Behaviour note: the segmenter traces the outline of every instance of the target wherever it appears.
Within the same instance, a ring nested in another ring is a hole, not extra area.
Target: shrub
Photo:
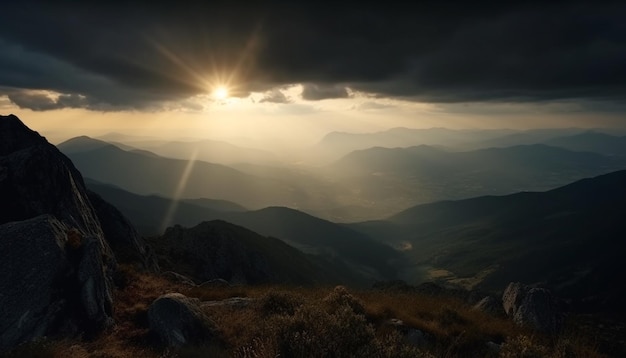
[[[342,308],[347,307],[351,309],[355,313],[361,315],[365,315],[365,309],[363,303],[358,299],[351,295],[344,286],[336,286],[334,290],[323,300],[327,306],[330,312],[336,312]]]
[[[303,298],[292,293],[271,291],[263,296],[260,300],[261,308],[264,315],[293,315],[298,307],[302,306],[304,302]]]
[[[349,306],[340,307],[334,315],[314,305],[300,307],[293,316],[283,316],[273,322],[277,349],[280,356],[297,357],[339,357],[364,356],[361,351],[375,339],[374,329],[365,320],[364,316],[355,314]]]
[[[548,351],[546,347],[535,343],[528,336],[520,335],[515,337],[509,338],[506,342],[502,344],[500,352],[500,357],[505,358],[535,358],[548,357]]]

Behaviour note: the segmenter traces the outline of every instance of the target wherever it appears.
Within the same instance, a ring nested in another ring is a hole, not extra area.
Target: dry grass
[[[157,275],[138,273],[128,267],[123,267],[120,281],[124,287],[116,292],[114,313],[117,324],[115,328],[88,342],[78,340],[55,342],[46,341],[30,344],[13,351],[8,357],[103,357],[126,358],[149,357],[226,357],[257,358],[281,356],[298,357],[346,357],[357,356],[390,357],[478,357],[499,356],[487,349],[486,342],[502,344],[501,357],[602,357],[591,344],[572,331],[561,337],[542,336],[516,326],[507,319],[496,317],[474,310],[456,298],[397,292],[393,293],[372,290],[354,291],[343,288],[315,287],[246,286],[219,288],[194,288],[171,282]],[[177,292],[206,301],[214,301],[234,297],[247,297],[255,299],[246,307],[222,306],[210,306],[203,308],[219,329],[219,341],[200,347],[187,347],[181,350],[163,350],[150,337],[147,325],[146,309],[155,298],[169,292]],[[404,339],[388,322],[391,318],[402,320],[406,326],[422,331],[428,342],[417,349],[403,343]]]

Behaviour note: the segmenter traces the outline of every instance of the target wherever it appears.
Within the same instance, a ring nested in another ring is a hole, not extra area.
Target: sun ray
[[[164,217],[161,224],[161,232],[164,232],[166,228],[171,225],[175,214],[178,207],[179,202],[187,186],[187,183],[195,165],[199,151],[197,148],[191,155],[182,173],[177,187],[174,193],[173,192],[172,200]]]

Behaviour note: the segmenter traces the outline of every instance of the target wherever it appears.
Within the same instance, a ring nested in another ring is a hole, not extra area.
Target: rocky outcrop
[[[224,288],[231,287],[230,283],[228,281],[221,279],[214,279],[212,280],[206,281],[200,284],[199,287],[202,288]]]
[[[391,327],[398,332],[407,344],[416,348],[421,349],[425,347],[428,343],[428,340],[426,334],[420,330],[411,327],[406,325],[402,320],[393,318],[387,321],[384,325]]]
[[[227,299],[216,301],[205,301],[200,303],[200,307],[204,308],[209,307],[221,307],[242,308],[247,307],[254,302],[254,298],[244,297],[232,297]]]
[[[136,230],[124,215],[116,208],[107,202],[94,192],[88,191],[88,197],[95,211],[100,223],[105,238],[115,254],[116,259],[120,262],[125,263],[139,263],[143,268],[153,272],[159,272],[159,268],[157,258],[151,248],[139,235]]]
[[[505,313],[503,309],[502,301],[498,298],[491,296],[486,296],[475,304],[472,308],[474,310],[480,311],[496,316],[504,316]]]
[[[99,222],[88,198],[82,177],[70,160],[35,132],[26,127],[16,116],[0,116],[0,197],[4,198],[0,210],[0,223],[24,220],[43,214],[50,214],[71,227],[77,228],[83,234],[101,238],[103,234]],[[103,239],[101,243],[104,252],[111,256],[111,250]]]
[[[213,323],[201,310],[198,299],[189,298],[179,293],[171,293],[159,297],[151,304],[148,310],[148,319],[151,332],[156,335],[163,344],[170,347],[180,347],[189,344],[198,344],[206,342],[215,337],[215,328]]]
[[[2,275],[0,279],[0,351],[14,346],[22,342],[63,332],[73,334],[79,331],[90,332],[101,329],[111,324],[111,297],[109,282],[103,269],[101,246],[94,237],[79,235],[75,229],[69,227],[52,216],[42,215],[32,219],[0,225],[0,271]]]
[[[107,241],[96,212],[89,199],[82,177],[70,160],[38,134],[25,126],[16,116],[0,116],[0,350],[4,350],[26,341],[43,336],[62,336],[94,333],[112,324],[112,297],[113,277],[117,264],[112,250]],[[120,235],[126,235],[121,229]]]
[[[559,307],[558,300],[553,296],[549,290],[542,288],[535,288],[516,282],[508,285],[504,292],[502,300],[505,313],[512,318],[514,322],[520,325],[528,326],[540,331],[550,333],[557,333],[563,328],[564,316]]]

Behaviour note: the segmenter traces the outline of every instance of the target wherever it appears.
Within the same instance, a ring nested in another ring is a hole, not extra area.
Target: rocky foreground
[[[145,246],[132,227],[115,209],[96,199],[97,207],[92,204],[81,175],[69,159],[37,133],[27,128],[16,116],[0,116],[0,241],[0,351],[40,337],[60,337],[95,334],[114,324],[113,315],[114,277],[118,266],[112,245],[136,258],[148,269],[156,269]]]

